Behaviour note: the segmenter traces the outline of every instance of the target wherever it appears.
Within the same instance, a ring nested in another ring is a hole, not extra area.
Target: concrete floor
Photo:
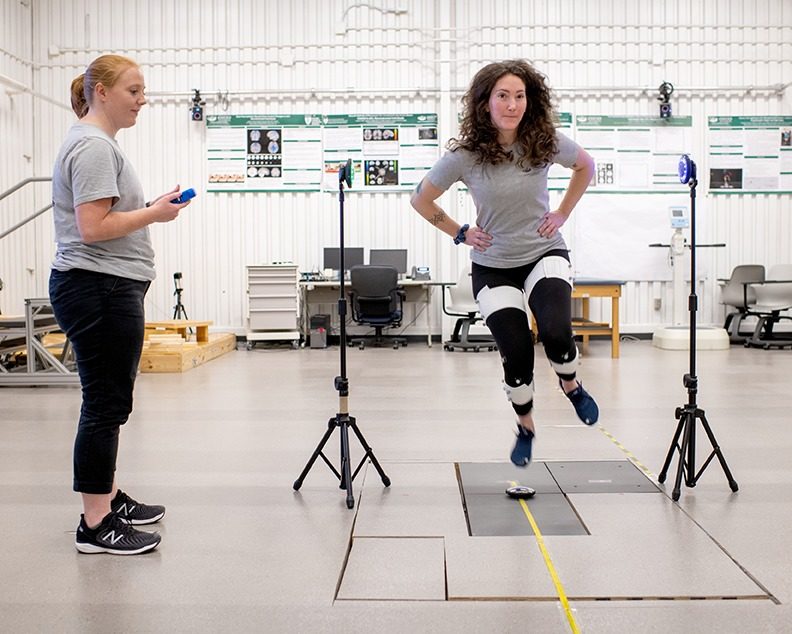
[[[451,353],[412,342],[406,349],[349,349],[350,410],[393,484],[386,489],[372,465],[365,465],[354,482],[355,509],[348,510],[337,480],[320,460],[297,493],[291,488],[339,406],[332,379],[338,372],[338,350],[259,349],[234,352],[184,374],[139,375],[134,414],[122,433],[118,481],[134,498],[167,505],[161,548],[145,557],[80,556],[72,544],[80,510],[78,496],[70,490],[73,432],[79,409],[78,388],[0,388],[0,530],[6,541],[0,555],[0,630],[11,632],[222,632],[574,632],[792,632],[790,553],[792,543],[792,437],[788,378],[792,373],[792,352],[734,348],[698,353],[699,405],[703,408],[741,490],[733,494],[717,461],[709,465],[695,488],[683,487],[678,505],[669,498],[678,462],[675,457],[662,493],[571,493],[567,498],[590,534],[469,537],[455,463],[505,463],[513,440],[512,416],[500,386],[498,353]],[[539,348],[536,377],[537,461],[631,460],[656,482],[676,427],[674,410],[688,401],[681,377],[688,369],[688,352],[660,351],[646,342],[623,342],[621,359],[611,359],[609,343],[595,341],[578,374],[601,407],[601,424],[589,429],[577,421]],[[336,430],[328,443],[327,455],[337,462],[339,435]],[[699,426],[700,465],[710,444]],[[536,464],[514,473],[528,484]],[[352,440],[353,467],[361,458],[360,446]]]

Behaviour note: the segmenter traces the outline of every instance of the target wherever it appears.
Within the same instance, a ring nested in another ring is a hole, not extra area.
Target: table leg
[[[611,333],[612,339],[612,358],[619,358],[620,354],[619,345],[620,345],[619,324],[619,297],[613,295],[612,300]]]
[[[426,314],[427,336],[427,343],[428,347],[432,348],[432,319],[431,300],[433,287],[428,285],[425,286],[426,300]]]

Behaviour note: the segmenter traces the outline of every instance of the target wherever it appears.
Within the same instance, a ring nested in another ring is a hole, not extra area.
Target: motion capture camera
[[[194,89],[194,94],[192,99],[191,114],[191,120],[196,121],[202,121],[204,117],[203,105],[205,105],[205,101],[201,97],[199,89]]]
[[[670,102],[670,97],[674,90],[673,85],[668,82],[663,82],[659,87],[659,91],[660,95],[657,100],[661,102],[659,108],[659,114],[660,118],[670,118],[672,115],[672,105]]]

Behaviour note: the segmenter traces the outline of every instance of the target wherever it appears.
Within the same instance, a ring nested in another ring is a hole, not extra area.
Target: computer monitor
[[[344,266],[347,271],[356,265],[362,265],[364,262],[364,247],[344,247]],[[337,247],[324,247],[323,260],[323,268],[335,271],[339,271],[341,267],[340,262],[340,249]]]
[[[369,264],[389,265],[395,267],[399,274],[407,274],[407,249],[371,249],[369,256]]]

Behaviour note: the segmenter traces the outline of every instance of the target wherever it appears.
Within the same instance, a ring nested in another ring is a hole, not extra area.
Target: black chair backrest
[[[350,284],[356,311],[362,316],[381,317],[387,316],[394,311],[398,310],[398,272],[395,267],[386,265],[363,265],[353,267],[350,272]]]

